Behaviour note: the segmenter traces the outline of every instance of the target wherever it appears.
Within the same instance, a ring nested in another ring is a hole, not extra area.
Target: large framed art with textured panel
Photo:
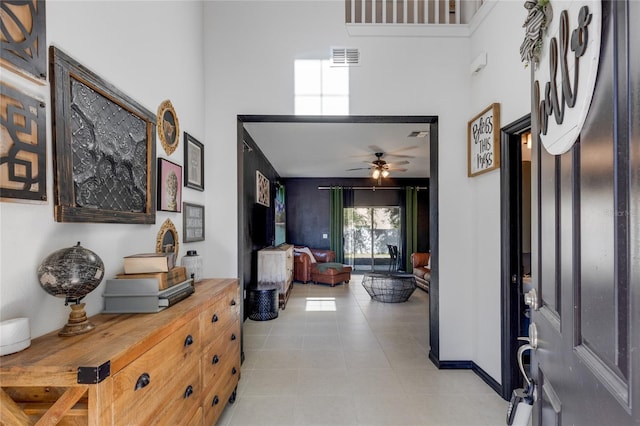
[[[155,146],[156,116],[138,103],[58,49],[52,46],[50,50],[50,73],[53,108],[53,130],[55,177],[55,220],[62,222],[155,223],[156,203]]]
[[[46,181],[46,115],[44,102],[34,98],[11,86],[2,81],[0,85],[0,197],[3,201],[42,202],[47,202]]]

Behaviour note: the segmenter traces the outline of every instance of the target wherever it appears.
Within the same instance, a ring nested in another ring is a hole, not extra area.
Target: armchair
[[[411,261],[413,269],[412,272],[415,278],[417,286],[428,292],[429,288],[431,275],[430,262],[430,253],[424,253],[416,252],[411,254]]]

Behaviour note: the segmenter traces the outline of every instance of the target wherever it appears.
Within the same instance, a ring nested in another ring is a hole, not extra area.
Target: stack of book
[[[157,312],[186,298],[194,292],[194,284],[192,279],[186,277],[186,267],[175,265],[176,253],[142,253],[124,257],[124,273],[118,274],[115,280],[108,280],[105,292],[105,313]]]

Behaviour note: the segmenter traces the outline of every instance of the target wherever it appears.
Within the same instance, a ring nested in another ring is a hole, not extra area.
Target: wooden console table
[[[192,296],[158,313],[146,314],[100,314],[90,318],[96,328],[88,333],[72,337],[59,337],[56,331],[34,339],[30,347],[20,352],[0,358],[0,423],[5,425],[58,424],[118,425],[131,424],[214,425],[228,402],[233,402],[240,373],[240,303],[237,279],[206,279],[198,283]]]

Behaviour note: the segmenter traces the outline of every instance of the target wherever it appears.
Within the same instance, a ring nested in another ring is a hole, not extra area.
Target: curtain
[[[339,263],[344,263],[344,220],[343,207],[344,203],[343,192],[343,188],[339,186],[330,186],[330,249],[334,251],[336,255],[335,261]]]
[[[406,247],[405,256],[405,271],[410,272],[412,269],[410,255],[417,250],[417,232],[418,210],[418,187],[406,187],[405,192],[405,227],[406,231],[405,236]]]
[[[351,266],[355,266],[355,236],[354,229],[355,231],[354,222],[354,192],[353,188],[349,186],[345,186],[343,189],[343,197],[344,203],[343,207],[344,215],[344,244],[343,248],[344,258],[343,263]],[[344,250],[344,248],[348,248],[348,250]]]

